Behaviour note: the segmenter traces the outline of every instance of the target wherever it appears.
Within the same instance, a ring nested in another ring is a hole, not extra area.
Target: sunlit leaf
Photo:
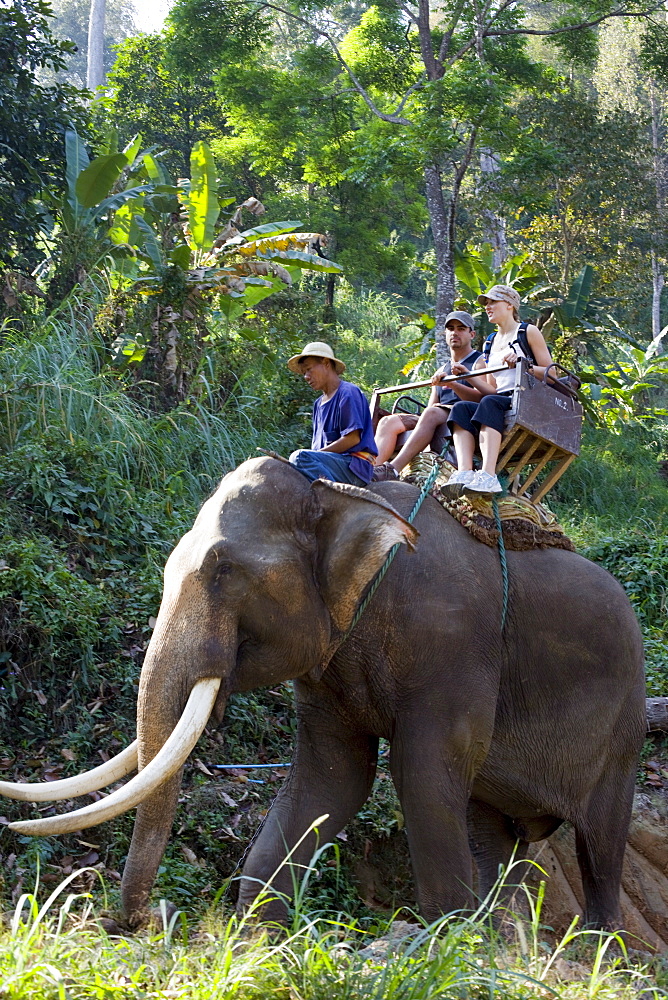
[[[216,190],[216,174],[213,156],[206,142],[200,141],[193,146],[190,160],[191,168],[190,189],[187,198],[190,232],[194,246],[199,250],[212,248],[214,238],[214,228],[220,211]]]
[[[126,145],[122,151],[127,160],[127,164],[131,166],[134,162],[141,148],[142,138],[141,133],[137,133]]]
[[[299,228],[302,224],[300,220],[294,220],[290,221],[282,221],[274,223],[267,223],[244,231],[239,234],[240,238],[248,239],[258,236],[264,236],[277,235],[285,233],[289,233]]]
[[[80,203],[87,208],[91,208],[97,205],[106,197],[128,163],[125,153],[112,153],[97,157],[79,174],[75,187],[76,195]]]
[[[304,252],[295,250],[289,250],[285,251],[268,251],[257,254],[260,258],[266,259],[279,260],[292,263],[296,266],[306,268],[310,270],[320,271],[330,273],[342,273],[343,269],[340,265],[314,254]]]
[[[159,161],[151,154],[146,153],[142,158],[142,162],[151,181],[162,186],[166,183],[166,178],[164,169]]]

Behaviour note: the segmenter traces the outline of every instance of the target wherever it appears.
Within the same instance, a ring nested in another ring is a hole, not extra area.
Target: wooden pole
[[[443,376],[439,381],[438,386],[443,385],[473,376],[483,376],[487,374],[493,374],[501,371],[508,370],[509,366],[504,365],[496,367],[474,370],[471,371],[468,376],[460,375]],[[372,391],[379,396],[385,394],[430,386],[432,385],[432,378],[428,380],[397,385],[381,388],[376,388]]]

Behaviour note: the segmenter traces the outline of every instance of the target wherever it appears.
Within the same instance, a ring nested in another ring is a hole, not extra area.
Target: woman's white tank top
[[[495,367],[503,364],[503,360],[511,348],[518,357],[526,357],[517,337],[519,325],[514,330],[504,334],[497,332],[492,343],[488,361],[488,367]],[[506,371],[498,372],[494,375],[498,392],[514,388],[515,382],[515,375],[514,370],[510,369]]]

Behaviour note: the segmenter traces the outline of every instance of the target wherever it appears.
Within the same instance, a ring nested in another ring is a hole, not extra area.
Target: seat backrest
[[[511,408],[506,417],[504,428],[506,434],[516,426],[570,454],[579,455],[583,412],[582,405],[575,395],[566,395],[532,376],[528,370],[526,364],[522,359],[516,368],[516,378]]]

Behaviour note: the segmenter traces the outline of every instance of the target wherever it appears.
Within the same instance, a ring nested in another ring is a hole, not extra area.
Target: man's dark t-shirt
[[[338,389],[330,399],[318,398],[313,405],[313,421],[312,450],[320,450],[347,434],[356,430],[360,432],[361,438],[359,442],[342,454],[365,451],[375,456],[379,453],[375,443],[368,401],[358,386],[341,379]],[[352,457],[349,470],[366,482],[370,481],[373,474],[373,464],[360,458]]]
[[[460,401],[460,397],[448,385],[437,389],[439,404],[451,406]],[[482,357],[482,352],[473,349],[464,359],[458,362],[471,370],[478,358]],[[451,375],[451,361],[449,361],[439,368],[435,374],[447,375]],[[457,380],[462,383],[467,384],[464,378]]]

